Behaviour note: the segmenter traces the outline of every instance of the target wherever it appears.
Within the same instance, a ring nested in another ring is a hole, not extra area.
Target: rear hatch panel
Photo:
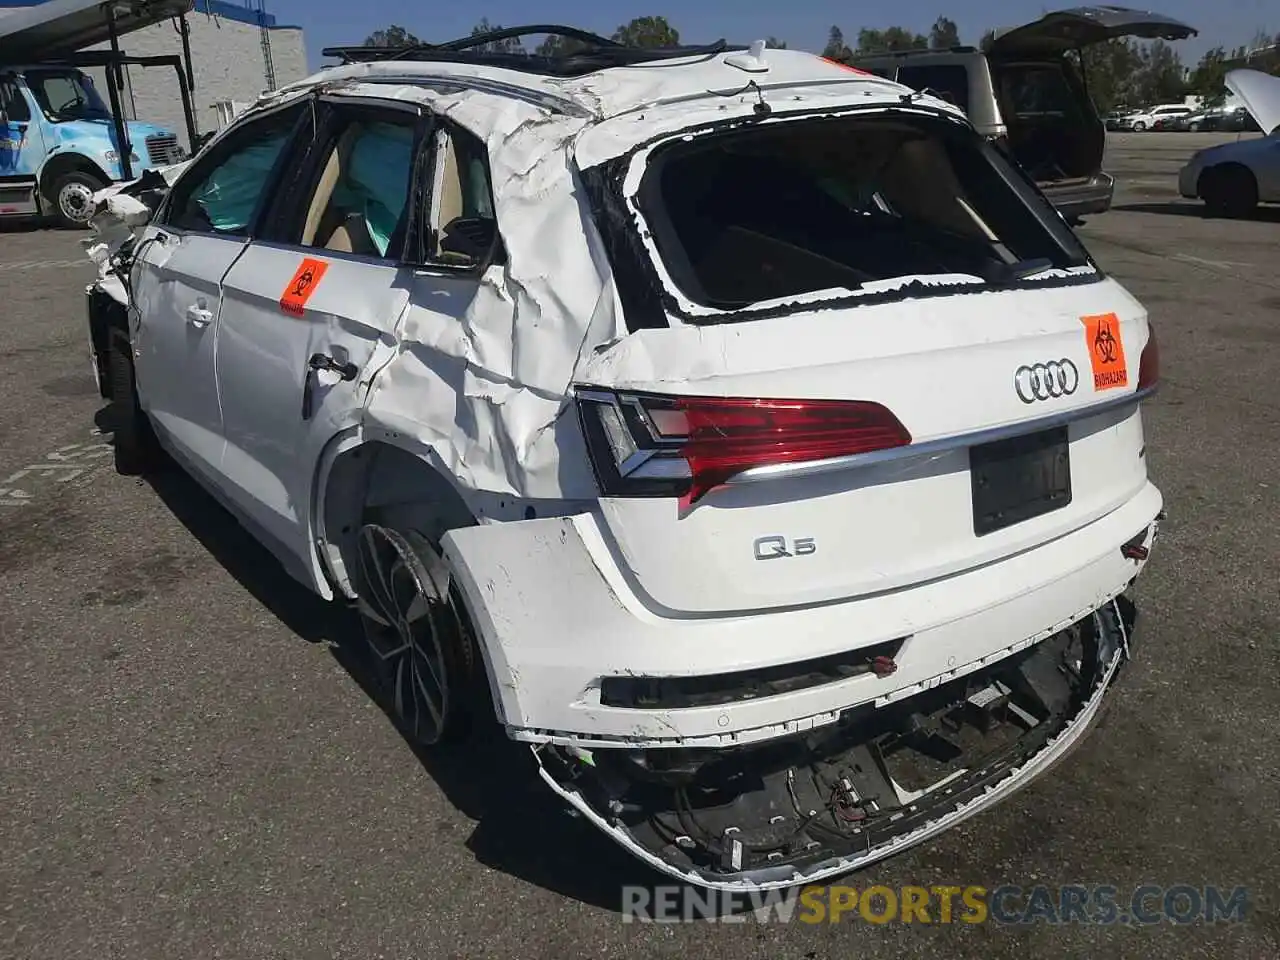
[[[1065,51],[1124,37],[1174,41],[1196,36],[1198,32],[1195,28],[1164,14],[1112,6],[1090,6],[1050,12],[1040,19],[997,35],[991,45],[988,52],[997,56],[1017,56],[1059,54]]]
[[[673,498],[613,497],[600,501],[612,551],[654,605],[674,614],[727,614],[839,600],[896,589],[1004,559],[1066,534],[1106,514],[1137,494],[1146,483],[1142,425],[1131,401],[1137,386],[1137,361],[1147,340],[1146,312],[1113,281],[1103,280],[1088,286],[1040,292],[1017,291],[796,315],[745,324],[643,331],[600,358],[601,365],[583,375],[625,389],[681,396],[870,400],[886,406],[910,432],[912,445],[875,456],[718,487],[690,507]],[[1000,439],[1029,433],[1060,444],[1056,466],[1028,452],[1012,467]],[[1101,364],[1094,344],[1100,326],[1118,344],[1113,365]],[[661,357],[661,378],[631,365],[642,357],[645,365]],[[1056,489],[1060,498],[1050,506],[1029,502]],[[1038,489],[1009,489],[1011,472]],[[992,518],[992,510],[1025,511],[1025,517]],[[1094,379],[1094,365],[1118,372]],[[1058,472],[1027,480],[1031,470]]]

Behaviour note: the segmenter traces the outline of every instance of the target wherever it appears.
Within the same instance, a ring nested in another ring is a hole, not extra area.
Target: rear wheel
[[[117,472],[127,475],[137,475],[153,469],[161,462],[163,455],[148,418],[141,408],[137,393],[132,351],[127,334],[115,328],[110,334],[107,358],[108,394],[111,402],[110,417]]]
[[[484,703],[485,674],[464,608],[451,583],[450,573],[439,553],[425,537],[413,532],[406,533],[375,523],[367,523],[361,528],[358,543],[358,605],[374,670],[401,730],[414,742],[426,746],[459,741],[470,733]]]
[[[52,196],[54,214],[60,225],[70,228],[82,228],[86,226],[93,213],[94,206],[92,196],[106,185],[101,180],[92,174],[82,171],[72,171],[61,176],[54,184]]]
[[[1242,218],[1250,216],[1259,202],[1257,180],[1249,169],[1236,165],[1209,168],[1202,174],[1199,183],[1199,193],[1211,214],[1235,218]]]

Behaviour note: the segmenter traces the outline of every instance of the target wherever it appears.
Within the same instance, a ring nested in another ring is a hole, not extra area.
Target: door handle
[[[354,381],[360,369],[352,362],[339,363],[335,358],[325,354],[315,353],[309,358],[304,378],[302,405],[302,420],[309,420],[313,414],[315,373],[324,370],[337,373],[342,381]]]
[[[186,319],[192,326],[201,329],[206,326],[211,322],[213,316],[212,311],[197,304],[189,306],[186,311]]]

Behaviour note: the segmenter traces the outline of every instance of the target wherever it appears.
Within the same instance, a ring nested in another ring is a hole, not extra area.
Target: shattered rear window
[[[948,282],[1002,285],[1090,263],[1086,253],[1050,206],[1007,161],[970,129],[945,120],[903,113],[778,122],[676,141],[653,152],[638,198],[665,269],[681,292],[694,303],[724,310],[820,291],[860,291],[866,284],[906,277],[950,277]]]

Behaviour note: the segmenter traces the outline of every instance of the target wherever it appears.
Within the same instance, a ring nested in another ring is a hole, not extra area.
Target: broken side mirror
[[[476,217],[459,217],[449,222],[443,229],[439,248],[442,253],[450,253],[465,256],[475,261],[481,261],[488,256],[497,238],[496,222],[491,219]]]

